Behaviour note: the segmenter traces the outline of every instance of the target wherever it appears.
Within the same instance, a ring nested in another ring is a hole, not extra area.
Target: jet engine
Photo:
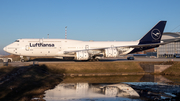
[[[80,52],[76,52],[76,58],[74,59],[79,60],[88,60],[89,58],[89,53],[86,51],[78,51]]]
[[[109,49],[105,49],[105,57],[117,57],[118,56],[118,52],[116,48],[107,48]]]

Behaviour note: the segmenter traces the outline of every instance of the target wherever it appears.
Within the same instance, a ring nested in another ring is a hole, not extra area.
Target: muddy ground
[[[44,91],[48,90],[53,88],[62,81],[63,76],[64,75],[51,73],[45,65],[41,65],[43,66],[29,66],[17,68],[13,67],[1,67],[0,70],[0,100],[3,101],[34,101],[36,100],[31,98],[41,98],[37,100],[40,101],[44,101],[43,98]]]

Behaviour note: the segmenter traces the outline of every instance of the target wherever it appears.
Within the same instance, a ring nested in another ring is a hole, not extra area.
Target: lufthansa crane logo
[[[158,40],[161,36],[161,32],[157,29],[153,29],[151,32],[151,35],[154,40]]]

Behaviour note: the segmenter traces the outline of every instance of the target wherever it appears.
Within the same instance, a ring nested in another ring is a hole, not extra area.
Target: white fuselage
[[[109,47],[124,46],[137,45],[139,41],[122,42],[114,41],[80,41],[76,40],[62,39],[18,39],[17,41],[5,47],[4,50],[12,54],[23,56],[52,56],[56,57],[63,56],[61,57],[68,56],[74,56],[71,54],[64,54],[66,50],[67,51],[74,51],[92,49],[104,48]],[[130,51],[126,50],[126,52],[122,53],[122,55],[126,54],[132,50],[134,48],[130,48]]]

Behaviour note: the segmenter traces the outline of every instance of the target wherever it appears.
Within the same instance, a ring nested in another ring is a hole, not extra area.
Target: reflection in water
[[[129,101],[154,100],[160,100],[164,99],[169,100],[178,99],[178,95],[177,97],[176,95],[180,94],[180,86],[176,83],[175,83],[171,80],[167,79],[160,75],[145,75],[137,81],[137,79],[133,82],[132,83],[131,76],[125,76],[127,77],[122,76],[123,78],[127,78],[127,79],[118,81],[122,83],[117,83],[117,81],[111,83],[109,83],[109,80],[116,80],[120,78],[120,76],[116,77],[118,78],[112,77],[88,77],[80,79],[81,78],[73,78],[73,80],[69,79],[64,79],[63,83],[61,83],[51,90],[46,90],[44,99],[47,101],[120,101],[124,100],[125,101]],[[70,80],[71,82],[80,81],[77,83],[69,83]],[[126,81],[131,80],[130,83]],[[86,83],[87,81],[92,83]],[[84,83],[78,83],[80,82],[86,82]],[[107,80],[108,83],[104,82]]]
[[[119,84],[97,84],[79,83],[62,83],[55,87],[55,89],[50,90],[46,91],[45,98],[43,98],[47,101],[59,101],[63,100],[74,101],[80,100],[83,101],[87,101],[91,100],[96,101],[96,100],[101,101],[110,101],[108,100],[114,101],[125,100],[129,100],[133,99],[134,100],[138,100],[139,95],[136,91],[126,84],[121,83]]]

